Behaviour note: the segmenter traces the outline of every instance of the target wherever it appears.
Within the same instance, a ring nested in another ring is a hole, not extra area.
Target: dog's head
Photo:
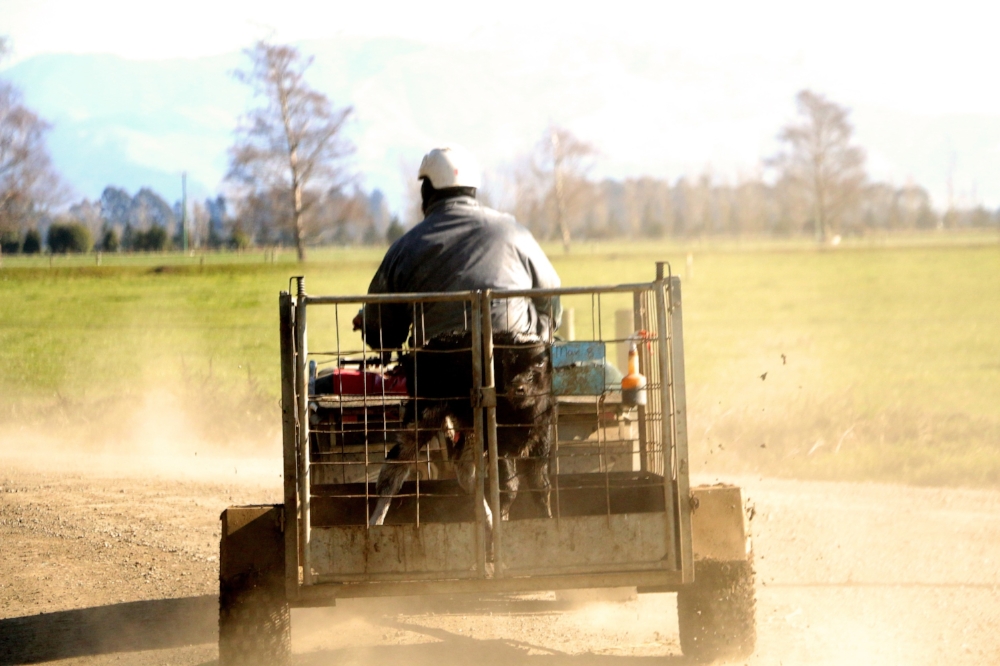
[[[495,344],[494,354],[499,358],[497,384],[498,391],[517,409],[527,409],[547,404],[550,398],[552,375],[549,348],[542,340],[534,336],[519,334],[498,334]]]

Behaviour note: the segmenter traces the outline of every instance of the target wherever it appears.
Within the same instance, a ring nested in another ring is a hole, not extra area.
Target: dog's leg
[[[501,515],[500,519],[505,521],[509,519],[509,514],[510,508],[517,495],[519,484],[519,480],[517,474],[517,469],[514,459],[503,457],[498,460],[500,488],[500,507]]]
[[[532,491],[534,502],[541,516],[548,518],[552,518],[551,501],[551,484],[549,475],[552,458],[552,442],[554,434],[551,424],[554,415],[553,410],[549,410],[543,417],[540,424],[533,429],[532,443],[529,447],[525,468],[528,483]]]
[[[454,461],[456,475],[456,479],[459,485],[466,493],[471,494],[475,492],[476,475],[475,470],[476,469],[474,457],[476,453],[476,446],[462,446],[457,457]]]
[[[493,515],[488,501],[487,501],[485,496],[483,500],[484,504],[484,509],[487,526],[491,534],[493,527]]]
[[[420,450],[445,427],[446,411],[438,405],[424,409],[415,431],[408,427],[398,435],[398,443],[390,450],[380,471],[376,487],[376,494],[380,497],[369,520],[369,526],[383,525],[392,497],[398,493],[410,474],[416,461]]]
[[[479,462],[482,464],[484,457],[481,448],[476,445],[475,438],[466,434],[462,436],[460,440],[456,437],[453,441],[455,445],[451,450],[455,463],[456,478],[460,487],[468,494],[474,494],[476,489],[476,468],[474,456],[478,454],[480,458]],[[492,511],[485,495],[483,499],[487,526],[492,531],[493,521]]]
[[[543,458],[533,456],[518,460],[518,468],[523,469],[529,491],[540,517],[551,518],[551,485],[548,472],[549,461],[547,457]]]

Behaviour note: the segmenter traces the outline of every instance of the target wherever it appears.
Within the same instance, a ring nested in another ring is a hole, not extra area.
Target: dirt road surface
[[[279,461],[204,459],[165,460],[62,456],[41,470],[25,449],[0,455],[0,664],[52,663],[85,666],[112,664],[215,664],[219,514],[226,505],[277,501],[280,495]],[[757,508],[753,523],[758,579],[758,648],[746,663],[755,665],[940,664],[1000,664],[1000,492],[739,478]],[[617,602],[572,603],[544,594],[512,599],[346,601],[331,609],[293,611],[293,645],[296,665],[404,663],[413,666],[457,663],[561,665],[687,663],[679,652],[674,595],[656,594]]]

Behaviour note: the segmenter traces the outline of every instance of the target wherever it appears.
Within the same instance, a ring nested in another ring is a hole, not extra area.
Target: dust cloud
[[[755,341],[749,344],[764,350],[738,359],[701,381],[688,381],[688,436],[692,472],[712,474],[752,474],[800,479],[874,481],[940,486],[995,487],[1000,481],[1000,469],[992,452],[1000,438],[1000,421],[959,413],[942,413],[911,406],[900,400],[886,400],[887,405],[874,409],[866,400],[865,386],[839,387],[827,379],[834,370],[816,356],[804,351],[784,353],[785,345]]]
[[[0,424],[0,456],[26,469],[83,473],[91,472],[109,476],[138,474],[167,478],[230,482],[242,480],[257,482],[266,478],[277,479],[282,471],[279,409],[277,403],[245,389],[226,396],[221,388],[194,390],[189,386],[157,385],[97,401],[59,399],[47,405],[34,407],[26,416]]]
[[[757,574],[758,648],[745,665],[804,664],[812,666],[970,664],[1000,664],[998,588],[1000,584],[1000,491],[916,487],[885,484],[773,479],[777,475],[820,476],[815,467],[858,458],[865,446],[921,434],[927,423],[907,413],[870,415],[856,411],[847,395],[833,396],[808,380],[823,373],[812,361],[794,356],[786,366],[777,356],[749,360],[712,384],[692,385],[690,425],[694,482],[730,481],[744,487],[756,510],[752,526]],[[17,556],[0,563],[0,610],[6,618],[28,617],[41,635],[51,631],[50,612],[78,612],[97,618],[93,610],[146,601],[155,619],[170,610],[163,602],[184,600],[202,610],[181,628],[199,647],[156,647],[138,627],[128,640],[134,652],[85,656],[80,666],[126,663],[206,664],[214,658],[214,615],[198,605],[217,594],[218,513],[225,506],[280,498],[281,455],[278,402],[249,384],[150,382],[121,396],[58,398],[0,422],[0,514],[3,543],[18,543]],[[619,596],[613,601],[544,593],[508,597],[342,600],[334,608],[293,610],[294,663],[301,665],[405,663],[409,666],[456,663],[536,664],[687,663],[680,652],[674,594]],[[123,632],[119,624],[98,627],[108,636]],[[835,473],[850,479],[851,468],[844,463]]]

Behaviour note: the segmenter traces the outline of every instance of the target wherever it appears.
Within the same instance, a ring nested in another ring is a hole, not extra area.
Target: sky
[[[132,60],[190,59],[232,53],[267,35],[278,41],[397,38],[443,48],[470,58],[507,58],[517,67],[545,66],[555,85],[579,77],[579,96],[567,93],[564,114],[548,108],[544,115],[594,142],[602,152],[597,175],[624,177],[650,171],[668,178],[707,169],[730,179],[757,170],[760,159],[775,151],[778,128],[794,116],[794,93],[808,87],[851,109],[859,142],[868,150],[871,175],[899,184],[913,179],[929,188],[938,208],[951,195],[958,203],[1000,205],[1000,86],[995,85],[996,37],[1000,4],[980,2],[910,3],[884,1],[819,3],[775,1],[658,3],[618,1],[568,15],[558,2],[330,3],[299,0],[223,2],[181,0],[154,5],[113,0],[0,0],[0,31],[14,43],[10,66],[39,55],[59,53],[108,53]],[[384,175],[399,168],[375,165],[385,148],[380,143],[376,152],[359,148],[360,166]],[[527,114],[517,146],[531,146],[546,120]],[[511,158],[483,143],[486,164]],[[441,107],[443,120],[467,111]],[[658,163],[653,151],[670,154]],[[621,121],[636,112],[640,121]]]

